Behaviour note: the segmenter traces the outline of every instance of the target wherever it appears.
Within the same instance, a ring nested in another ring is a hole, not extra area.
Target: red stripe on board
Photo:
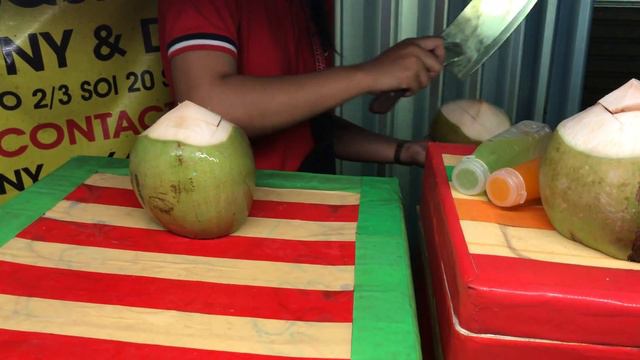
[[[312,221],[357,222],[359,205],[342,205],[316,204],[289,202],[283,202],[260,200],[254,200],[250,212],[249,216],[256,217],[284,219],[301,220]]]
[[[99,224],[87,224],[43,218],[39,218],[16,236],[23,238],[38,241],[127,250],[212,257],[324,265],[355,265],[355,241],[309,241],[289,240],[236,236],[228,236],[212,240],[194,240],[178,236],[163,230],[141,229]]]
[[[315,204],[291,202],[284,202],[260,200],[254,200],[249,216],[256,217],[318,221],[356,222],[358,218],[358,205],[341,205]],[[72,192],[65,197],[66,200],[107,205],[141,208],[140,204],[132,190],[108,187],[97,186],[86,184],[82,184]]]
[[[87,184],[81,184],[73,191],[65,197],[66,200],[106,205],[140,208],[142,207],[135,194],[131,189],[126,189],[107,187],[96,186]]]
[[[178,359],[182,360],[205,359],[228,360],[294,360],[303,358],[248,354],[194,349],[166,346],[141,344],[110,340],[104,340],[70,336],[0,329],[0,358],[5,359],[36,360],[45,358],[51,360],[86,359],[96,360],[109,359],[136,359],[173,360]],[[317,358],[304,358],[304,360],[322,360]]]
[[[352,322],[353,291],[330,291],[291,289],[178,280],[138,276],[102,273],[51,268],[0,261],[0,293],[18,296],[43,298],[69,301],[139,307],[219,315],[319,322]]]

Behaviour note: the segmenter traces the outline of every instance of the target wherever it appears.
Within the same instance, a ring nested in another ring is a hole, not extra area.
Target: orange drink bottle
[[[497,170],[488,177],[486,188],[487,196],[492,203],[498,206],[505,207],[510,207],[520,205],[527,201],[540,198],[539,185],[539,176],[540,158],[536,158],[512,167],[508,167]]]
[[[472,155],[466,156],[454,167],[451,177],[451,182],[456,190],[466,195],[475,195],[486,191],[486,182],[490,174],[501,168],[511,167],[541,156],[545,151],[552,132],[548,125],[530,120],[524,120],[512,126],[506,130],[485,141],[478,146]]]

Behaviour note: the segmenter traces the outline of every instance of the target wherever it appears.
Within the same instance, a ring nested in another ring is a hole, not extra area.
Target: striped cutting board
[[[52,181],[27,191],[15,207],[4,208],[3,217],[14,216],[17,221],[0,231],[0,274],[0,358],[114,358],[317,359],[368,358],[370,344],[384,334],[384,318],[389,306],[403,306],[400,324],[405,324],[410,340],[402,350],[386,344],[390,355],[397,351],[411,358],[419,358],[411,287],[407,288],[407,262],[396,263],[397,270],[382,262],[384,269],[375,271],[376,261],[361,268],[371,274],[361,276],[359,284],[373,283],[372,293],[390,294],[392,303],[384,305],[385,299],[369,299],[364,291],[355,296],[356,240],[361,254],[373,253],[364,245],[368,231],[375,249],[377,234],[385,235],[384,225],[401,232],[395,235],[406,260],[406,245],[400,217],[393,211],[400,209],[396,190],[391,218],[395,225],[383,221],[385,209],[376,207],[375,195],[370,210],[380,213],[367,221],[367,211],[362,211],[366,187],[360,178],[336,177],[268,172],[259,175],[254,203],[247,223],[233,235],[214,240],[191,240],[168,233],[149,217],[132,193],[124,162],[114,169],[85,166],[74,176],[75,167],[67,165],[57,176],[59,185]],[[397,289],[370,277],[389,272],[388,279],[405,278]],[[366,222],[379,224],[360,232]],[[397,314],[388,320],[396,323]]]
[[[493,255],[555,262],[568,264],[592,266],[617,269],[625,269],[640,270],[640,264],[616,259],[571,240],[563,236],[554,229],[547,216],[542,205],[539,201],[524,206],[509,208],[501,208],[493,205],[485,195],[468,196],[458,192],[450,183],[451,192],[460,221],[463,233],[470,253],[475,254]],[[457,155],[443,154],[443,160],[449,176],[453,167],[459,162],[462,157]]]

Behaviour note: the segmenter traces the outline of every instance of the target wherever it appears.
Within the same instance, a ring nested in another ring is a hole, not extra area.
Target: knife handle
[[[399,99],[405,95],[407,91],[406,89],[401,89],[397,90],[387,91],[377,94],[375,97],[370,103],[369,107],[369,111],[376,114],[384,114],[390,111]]]

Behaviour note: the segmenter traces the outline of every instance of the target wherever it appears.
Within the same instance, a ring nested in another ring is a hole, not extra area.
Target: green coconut
[[[448,102],[441,107],[431,123],[431,128],[429,134],[430,140],[441,142],[478,144],[492,137],[505,130],[511,126],[511,121],[507,114],[499,108],[483,100],[469,100],[465,99]]]
[[[560,123],[553,135],[540,169],[540,188],[543,205],[554,227],[565,236],[616,258],[640,262],[640,81],[633,79],[592,106]]]
[[[167,113],[138,137],[130,155],[130,174],[133,187],[140,203],[166,229],[176,234],[192,238],[213,238],[226,235],[238,229],[246,220],[252,203],[255,184],[255,166],[249,142],[244,132],[238,127],[206,109],[186,100]]]

